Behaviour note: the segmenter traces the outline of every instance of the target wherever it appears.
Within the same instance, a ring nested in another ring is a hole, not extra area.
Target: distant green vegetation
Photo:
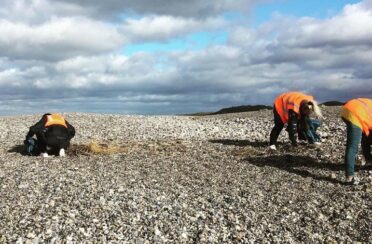
[[[262,105],[242,105],[240,106],[231,107],[227,108],[223,108],[216,112],[202,112],[190,114],[186,114],[192,116],[198,116],[215,115],[219,114],[236,113],[245,112],[258,111],[264,109],[270,109],[274,108],[272,106]]]
[[[223,108],[220,110],[216,112],[210,113],[213,114],[218,114],[235,113],[245,112],[258,111],[264,109],[273,109],[273,107],[272,106],[262,105],[243,105],[241,106],[231,107],[227,108]]]
[[[329,101],[322,103],[319,105],[330,106],[341,106],[345,104],[345,103],[338,101]]]
[[[272,106],[262,105],[240,105],[242,106],[237,106],[225,108],[223,108],[216,112],[201,112],[189,114],[185,114],[185,115],[194,116],[204,116],[211,115],[224,114],[233,113],[248,112],[257,111],[265,109],[273,109],[273,107]],[[319,105],[328,106],[340,106],[344,105],[344,103],[339,101],[329,101],[322,103]]]

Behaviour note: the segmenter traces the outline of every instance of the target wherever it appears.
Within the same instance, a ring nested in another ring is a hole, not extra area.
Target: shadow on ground
[[[12,148],[7,151],[10,153],[18,153],[24,156],[28,155],[27,154],[25,150],[25,146],[22,144],[20,145],[16,145],[12,147]]]
[[[85,155],[89,155],[94,154],[90,151],[92,150],[86,145],[81,144],[73,144],[71,145],[70,145],[66,152],[68,153],[66,154],[72,156]],[[22,145],[16,145],[7,151],[9,153],[18,153],[24,156],[29,156],[26,151],[25,149],[25,145],[21,144]],[[54,150],[50,151],[48,151],[48,154],[56,156],[58,156],[58,151]]]
[[[333,183],[342,183],[342,182],[329,176],[323,176],[318,173],[311,172],[312,170],[317,169],[324,169],[328,171],[344,171],[344,165],[327,162],[319,162],[313,158],[308,156],[292,155],[287,154],[285,155],[276,155],[258,156],[248,157],[244,159],[247,163],[252,164],[259,167],[266,167],[264,166],[274,167],[278,169],[304,177],[310,177],[316,180],[325,181]]]
[[[218,139],[214,140],[209,140],[209,142],[214,143],[216,143],[225,145],[242,146],[240,147],[249,146],[262,148],[263,147],[268,147],[268,142],[266,141],[258,141],[240,140],[222,139]],[[278,143],[279,145],[282,143]]]
[[[9,153],[18,153],[22,155],[23,156],[31,156],[29,155],[28,155],[25,149],[25,145],[23,144],[19,145],[16,145],[12,147],[12,148],[7,151]],[[48,151],[48,153],[49,155],[58,156],[58,151],[56,150],[50,150],[52,151]],[[34,156],[38,156],[40,153],[41,152],[37,152],[36,155],[32,155]]]

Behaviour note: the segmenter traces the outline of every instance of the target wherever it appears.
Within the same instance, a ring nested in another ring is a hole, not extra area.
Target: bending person
[[[68,147],[70,143],[70,140],[74,137],[75,133],[74,127],[65,120],[61,115],[57,114],[53,114],[47,113],[42,116],[41,120],[34,125],[30,127],[30,128],[25,141],[27,153],[30,155],[36,155],[40,154],[44,157],[48,157],[48,152],[56,153],[58,152],[59,156],[65,156],[65,151]],[[36,134],[37,141],[32,137]]]
[[[305,138],[312,144],[319,144],[319,138],[316,134],[316,129],[320,126],[320,122],[317,120],[311,120],[310,116],[313,111],[320,119],[322,117],[321,112],[316,102],[312,96],[299,92],[287,92],[278,96],[274,102],[274,126],[270,134],[269,148],[276,151],[276,144],[280,133],[286,123],[289,137],[293,146],[297,146],[297,133],[299,129],[301,133],[301,138]]]
[[[363,154],[367,162],[370,163],[372,162],[371,148],[372,140],[372,99],[362,98],[358,98],[348,101],[341,109],[341,116],[343,120],[346,124],[347,130],[347,142],[345,154],[345,161],[346,183],[349,184],[358,184],[358,182],[354,176],[354,170],[356,159],[358,152],[358,145],[361,140]]]

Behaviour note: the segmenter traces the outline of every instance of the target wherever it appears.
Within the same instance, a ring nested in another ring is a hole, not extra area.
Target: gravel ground
[[[362,184],[357,186],[343,186],[344,175],[343,156],[345,148],[345,127],[338,115],[339,107],[325,108],[325,121],[320,131],[324,141],[321,147],[314,148],[304,144],[295,149],[290,148],[285,130],[280,136],[278,152],[267,151],[268,136],[273,125],[272,111],[267,110],[256,112],[200,117],[174,116],[133,116],[90,114],[64,114],[70,123],[76,127],[77,133],[67,157],[63,158],[55,157],[46,158],[23,156],[20,152],[22,143],[29,126],[36,122],[42,115],[9,117],[0,117],[0,242],[50,243],[93,242],[133,243],[172,242],[181,243],[200,242],[204,243],[229,242],[281,242],[294,243],[325,242],[329,243],[372,242],[372,166],[357,167],[357,171]],[[94,140],[106,143],[116,143],[126,148],[126,152],[110,155],[92,155],[71,149]]]

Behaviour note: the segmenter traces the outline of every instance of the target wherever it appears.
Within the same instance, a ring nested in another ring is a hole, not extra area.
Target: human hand
[[[366,164],[367,160],[363,157],[360,155],[358,155],[356,160],[356,164],[362,166],[364,166]]]

